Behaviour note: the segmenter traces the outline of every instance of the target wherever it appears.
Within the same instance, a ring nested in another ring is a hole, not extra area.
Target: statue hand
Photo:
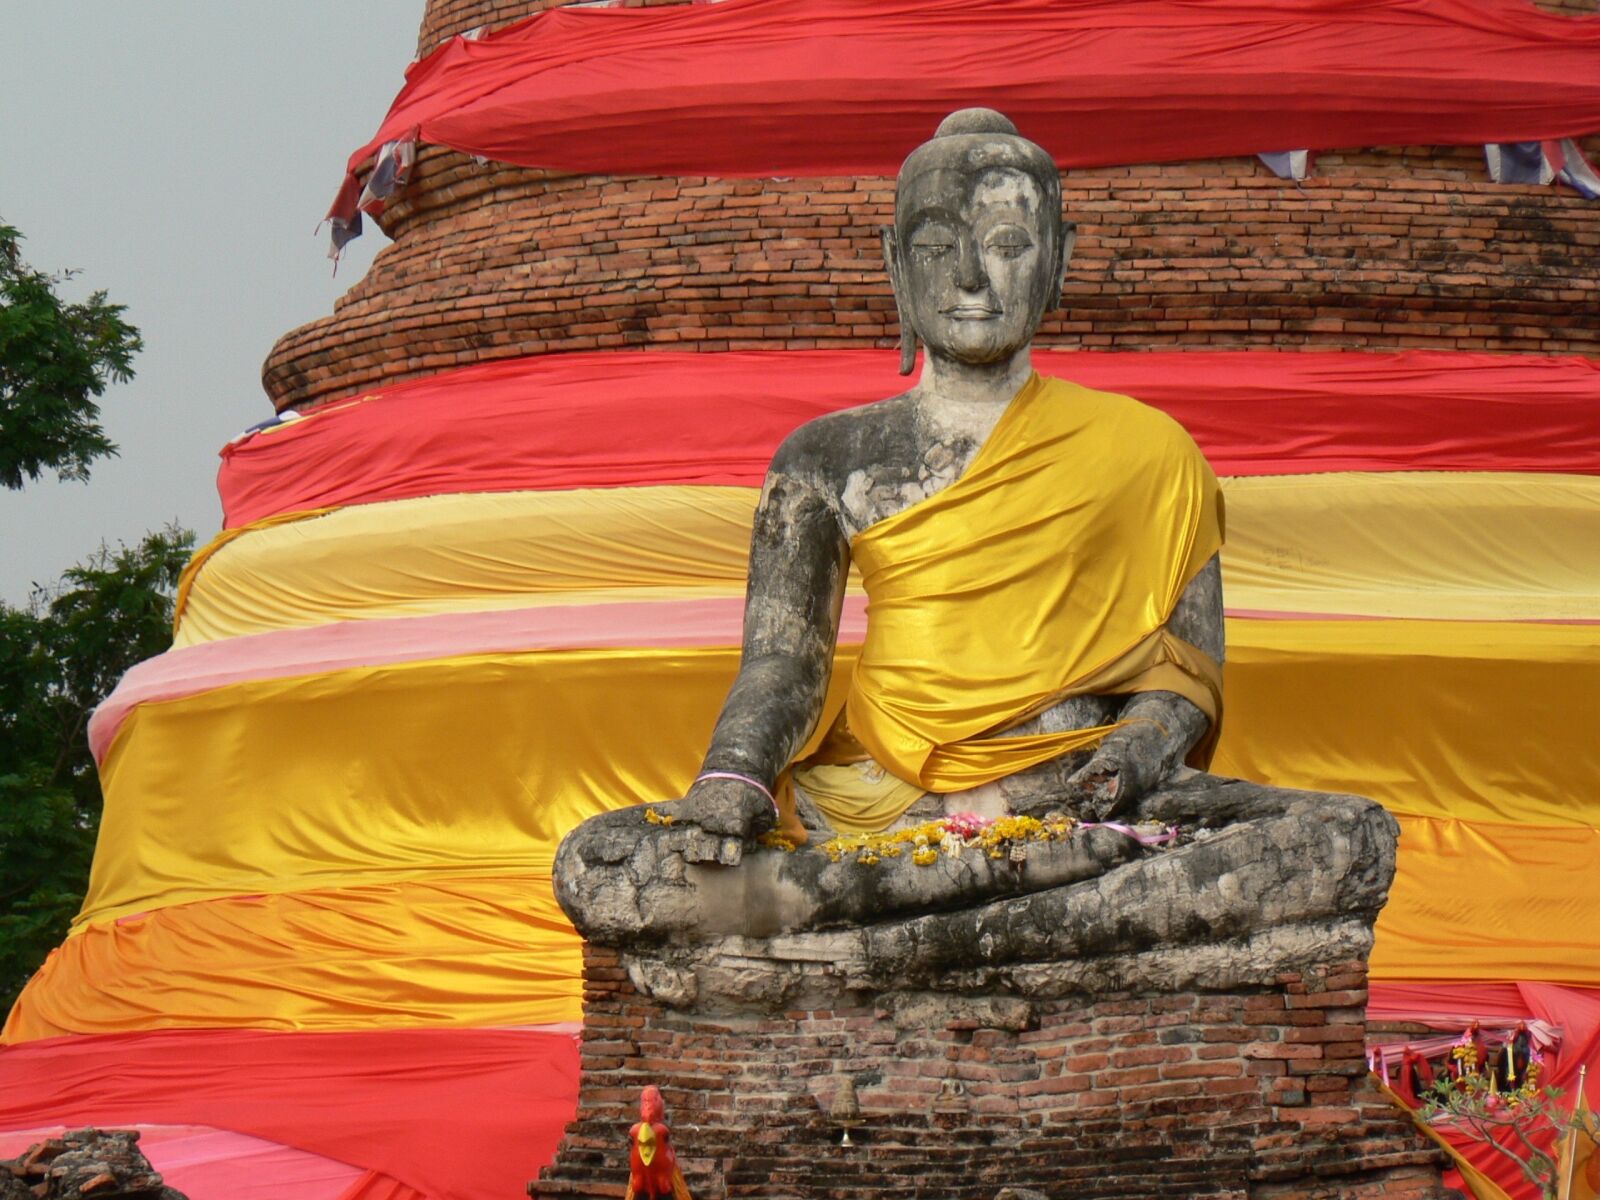
[[[1067,779],[1067,802],[1085,818],[1101,821],[1110,820],[1131,810],[1134,803],[1150,790],[1156,781],[1148,770],[1139,769],[1147,761],[1137,757],[1129,758],[1116,748],[1102,748],[1081,768]]]
[[[708,833],[749,841],[773,828],[777,822],[774,806],[765,794],[749,784],[729,779],[706,779],[695,782],[682,801],[666,806],[677,819],[697,826]]]
[[[1164,692],[1140,693],[1123,709],[1121,725],[1106,736],[1087,763],[1065,781],[1066,802],[1084,816],[1106,821],[1129,811],[1171,771],[1205,731],[1207,720],[1203,712],[1183,697]]]

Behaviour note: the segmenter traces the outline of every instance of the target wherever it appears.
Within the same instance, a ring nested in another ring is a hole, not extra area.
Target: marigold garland
[[[1010,857],[1017,861],[1028,843],[1062,840],[1085,828],[1097,827],[1061,815],[1042,819],[1018,815],[990,819],[968,811],[902,829],[875,833],[837,836],[821,844],[820,849],[835,864],[852,855],[862,865],[876,865],[886,858],[899,858],[908,851],[913,864],[931,866],[943,856],[954,860],[967,850],[981,851],[990,859]],[[798,848],[797,843],[774,829],[756,838],[758,846],[793,854]],[[1155,840],[1169,841],[1177,837],[1177,829],[1147,822],[1139,827]],[[672,825],[676,818],[646,806],[644,817],[651,824]],[[1116,825],[1122,832],[1133,833],[1129,827]]]
[[[852,854],[863,865],[875,865],[886,857],[899,857],[909,847],[911,860],[918,866],[931,866],[942,856],[954,859],[967,850],[982,851],[988,858],[999,859],[1030,842],[1047,842],[1065,839],[1084,826],[1073,818],[1054,816],[1044,819],[1018,815],[989,819],[970,813],[962,813],[901,829],[876,833],[835,836],[819,847],[836,864]],[[1151,826],[1164,834],[1173,832],[1165,827]]]

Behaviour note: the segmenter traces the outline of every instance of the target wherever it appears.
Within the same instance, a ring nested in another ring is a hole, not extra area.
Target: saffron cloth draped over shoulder
[[[1165,414],[1129,398],[1034,374],[1014,399],[964,475],[939,493],[865,529],[851,545],[868,597],[866,638],[844,709],[809,766],[873,759],[893,776],[929,792],[953,792],[988,783],[1097,741],[1116,726],[1022,735],[1004,732],[1069,696],[1165,690],[1181,694],[1208,714],[1212,730],[1190,757],[1198,767],[1209,761],[1222,714],[1220,665],[1166,628],[1182,591],[1220,547],[1224,534],[1220,487],[1207,461],[1184,429]]]

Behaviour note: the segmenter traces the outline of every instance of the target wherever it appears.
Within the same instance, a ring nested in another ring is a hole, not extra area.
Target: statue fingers
[[[1131,790],[1127,785],[1126,766],[1119,755],[1105,749],[1096,753],[1090,761],[1072,775],[1067,782],[1069,791],[1080,813],[1095,820],[1108,820],[1120,813],[1132,799]]]
[[[1090,783],[1087,796],[1088,808],[1095,819],[1103,821],[1115,818],[1127,808],[1127,794],[1129,789],[1125,787],[1125,776],[1119,771],[1114,773],[1098,777]]]
[[[1102,748],[1094,753],[1091,758],[1068,777],[1066,783],[1067,789],[1081,794],[1091,789],[1102,780],[1120,775],[1125,765],[1121,755],[1110,749]]]
[[[683,799],[672,806],[676,817],[713,834],[750,840],[773,828],[776,822],[775,808],[769,795],[756,785],[733,779],[698,779]]]

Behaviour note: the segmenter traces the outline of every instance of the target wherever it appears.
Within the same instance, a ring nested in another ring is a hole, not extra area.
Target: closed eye
[[[984,243],[986,250],[1006,258],[1015,258],[1025,253],[1035,245],[1034,240],[1027,231],[1013,224],[1008,223],[991,231]]]
[[[1030,240],[1009,238],[998,238],[990,240],[985,247],[990,251],[1006,258],[1017,258],[1032,248],[1034,243]]]
[[[911,231],[909,241],[911,250],[920,258],[927,259],[944,255],[954,251],[959,238],[957,232],[944,220],[930,220],[921,223]]]

